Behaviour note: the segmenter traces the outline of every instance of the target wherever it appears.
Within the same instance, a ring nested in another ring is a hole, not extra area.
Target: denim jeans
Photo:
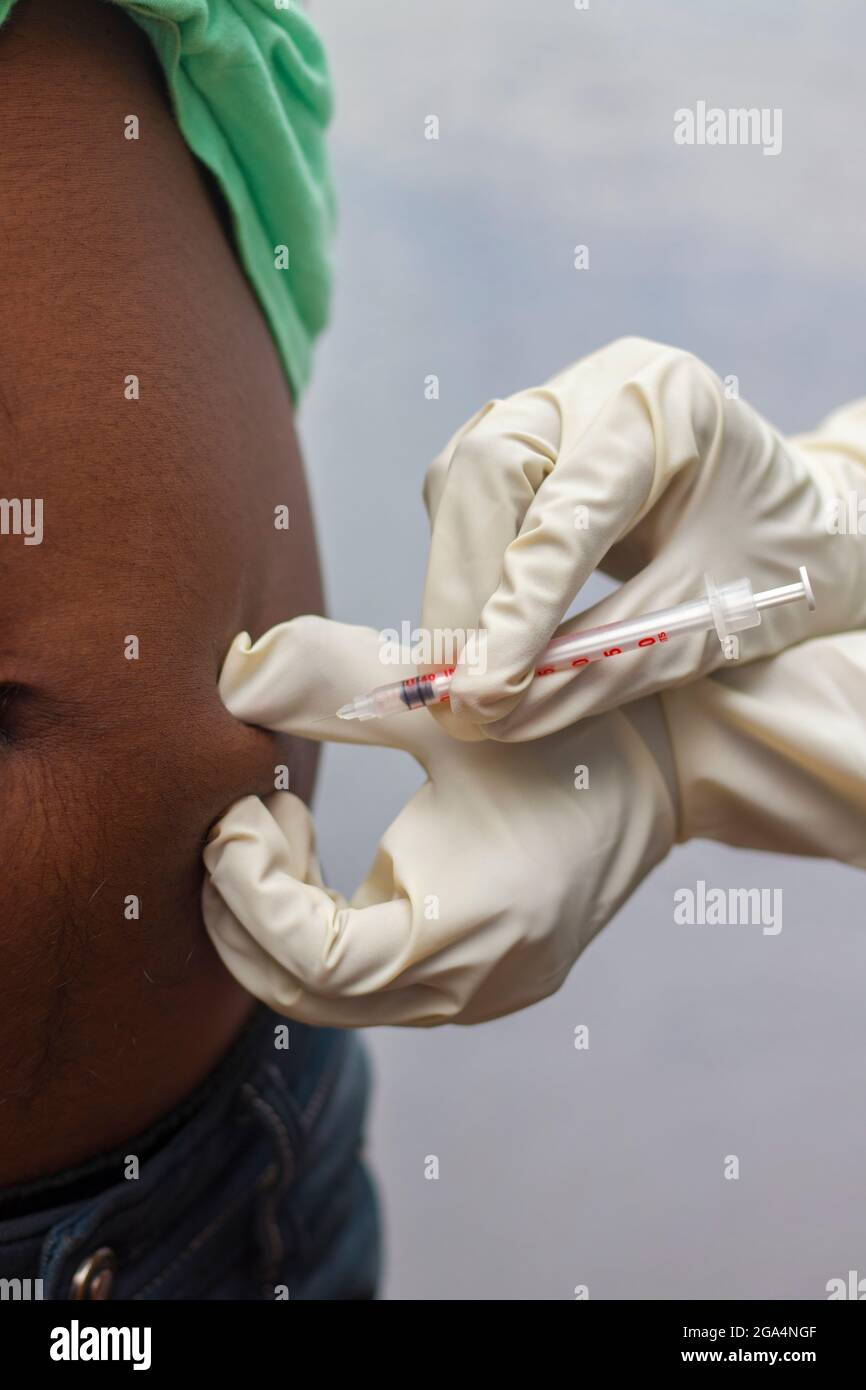
[[[229,1053],[195,1095],[141,1137],[72,1171],[0,1192],[0,1280],[42,1280],[29,1295],[52,1299],[184,1300],[369,1299],[375,1295],[379,1255],[379,1234],[375,1194],[360,1153],[369,1079],[366,1054],[354,1033],[305,1027],[261,1008]],[[288,1029],[288,1050],[274,1044]]]

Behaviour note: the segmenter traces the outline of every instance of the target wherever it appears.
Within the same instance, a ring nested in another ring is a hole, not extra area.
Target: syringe
[[[805,566],[799,568],[800,581],[755,593],[747,577],[718,586],[709,575],[705,575],[706,596],[625,621],[606,624],[554,638],[541,654],[534,674],[540,678],[563,670],[580,668],[592,662],[631,651],[649,649],[679,634],[714,629],[723,646],[732,634],[761,624],[761,611],[805,598],[811,611],[815,609],[816,602]],[[336,715],[343,720],[376,718],[447,701],[455,667],[451,667],[380,686],[342,706]]]

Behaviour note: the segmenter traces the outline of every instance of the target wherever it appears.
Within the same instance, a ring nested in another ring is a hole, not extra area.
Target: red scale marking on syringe
[[[665,642],[669,639],[667,633],[663,631],[653,635],[649,635],[639,639],[624,647],[612,647],[604,651],[599,659],[611,657],[629,651],[648,648],[659,642]],[[556,674],[564,669],[574,669],[591,664],[592,658],[586,657],[580,657],[571,662],[569,668],[565,668],[557,666],[547,666],[536,668],[535,675],[539,677]]]

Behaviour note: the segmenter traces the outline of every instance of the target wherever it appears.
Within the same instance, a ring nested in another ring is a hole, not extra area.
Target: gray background
[[[301,421],[333,617],[386,627],[417,620],[428,536],[419,492],[426,465],[454,430],[484,401],[530,385],[615,336],[634,332],[689,348],[740,382],[741,393],[784,430],[804,429],[864,389],[866,163],[862,156],[862,72],[866,19],[863,4],[807,0],[593,0],[585,13],[566,0],[329,0],[312,8],[329,48],[340,102],[332,139],[342,209],[335,312]],[[839,866],[729,850],[700,841],[674,853],[587,951],[559,995],[521,1015],[474,1029],[368,1033],[377,1075],[370,1148],[381,1187],[387,1235],[386,1298],[569,1299],[585,1283],[592,1298],[823,1298],[827,1279],[866,1268],[865,973],[864,878]],[[366,870],[378,836],[420,778],[401,754],[329,748],[315,810],[330,880],[350,892]],[[783,888],[784,930],[774,939],[753,928],[679,929],[672,923],[672,891],[703,876],[711,883]],[[673,111],[703,99],[710,105],[783,108],[783,150],[775,159],[754,148],[679,148],[672,143]],[[590,245],[591,271],[573,271],[574,244]],[[740,1181],[722,1178],[727,1153],[740,1156]],[[589,1024],[590,1051],[574,1050],[573,1029]],[[441,399],[424,400],[427,373],[440,375]],[[439,1155],[440,1181],[424,1180],[426,1154]],[[422,137],[429,112],[442,122],[439,142]]]

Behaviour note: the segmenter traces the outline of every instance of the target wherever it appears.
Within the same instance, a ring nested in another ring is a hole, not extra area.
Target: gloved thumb
[[[398,986],[414,941],[412,905],[404,894],[380,902],[367,884],[358,906],[350,906],[340,895],[325,888],[319,871],[312,820],[304,804],[291,794],[278,792],[264,801],[248,796],[231,807],[218,823],[203,855],[207,870],[202,903],[205,924],[215,948],[228,969],[247,990],[276,1011],[317,1025],[356,1026],[371,1022],[398,1024],[415,1021],[420,1010],[419,995],[429,997],[431,990]]]
[[[334,919],[335,907],[345,906],[339,895],[327,893],[320,874],[312,818],[303,803],[291,793],[277,793],[263,801],[251,795],[235,803],[216,825],[203,854],[208,874],[203,891],[203,914],[208,932],[223,961],[238,980],[259,998],[266,994],[282,1008],[290,1008],[301,989],[301,981],[317,977],[328,954],[329,925]],[[278,923],[278,950],[271,941],[266,951],[246,925],[251,920]]]

